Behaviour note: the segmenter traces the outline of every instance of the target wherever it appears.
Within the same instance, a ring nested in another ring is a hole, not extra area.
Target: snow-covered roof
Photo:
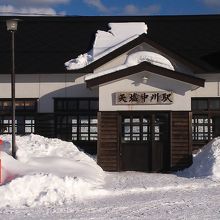
[[[147,33],[147,25],[143,22],[131,22],[127,23],[109,23],[110,30],[108,32],[99,30],[97,31],[95,40],[93,46],[92,50],[91,50],[84,54],[79,55],[78,57],[65,62],[65,67],[66,65],[67,70],[71,70],[83,68],[94,61],[99,59],[104,56],[110,53],[120,47],[135,39],[140,35],[144,33]]]
[[[125,69],[131,66],[134,66],[146,61],[154,65],[162,67],[170,70],[174,70],[174,68],[172,64],[168,59],[161,55],[157,53],[146,51],[138,51],[140,52],[136,52],[128,56],[124,64],[107,70],[96,73],[94,73],[90,74],[85,77],[85,80],[89,80],[92,79],[120,70]]]

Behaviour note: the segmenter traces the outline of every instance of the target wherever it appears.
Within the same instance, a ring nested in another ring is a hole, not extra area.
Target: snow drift
[[[106,179],[105,174],[95,161],[85,154],[81,152],[71,143],[55,139],[51,139],[36,135],[30,135],[22,137],[17,136],[16,140],[18,148],[17,155],[19,160],[15,160],[7,153],[10,153],[10,148],[11,136],[2,136],[4,143],[2,146],[1,157],[3,165],[3,175],[4,181],[9,183],[0,186],[0,207],[33,207],[43,205],[63,204],[77,202],[78,204],[87,199],[95,198],[96,200],[103,196],[110,196],[123,195],[137,191],[139,193],[174,190],[187,189],[192,190],[192,187],[196,188],[200,187],[205,188],[207,183],[191,186],[196,181],[201,181],[200,177],[210,180],[220,178],[220,138],[215,139],[204,147],[194,158],[194,162],[192,166],[176,175],[156,174],[150,174],[134,172],[112,173],[107,175]],[[195,177],[192,182],[188,177]],[[107,184],[103,184],[104,177]],[[178,176],[187,177],[187,179],[178,177]]]
[[[16,160],[9,155],[10,149],[11,136],[8,135],[2,136],[3,142],[2,148],[0,154],[2,165],[2,185],[0,188],[1,201],[0,199],[0,207],[8,205],[11,206],[33,206],[41,204],[60,203],[75,199],[80,199],[84,194],[88,192],[94,187],[98,187],[104,183],[104,178],[105,176],[103,170],[97,165],[95,161],[84,153],[79,151],[72,143],[59,140],[60,139],[50,139],[37,135],[32,134],[27,136],[22,137],[16,136],[17,149],[17,156],[18,160]]]
[[[208,177],[216,179],[220,179],[220,137],[218,137],[206,145],[194,156],[193,160],[193,164],[188,168],[182,171],[178,172],[178,175],[186,177]]]

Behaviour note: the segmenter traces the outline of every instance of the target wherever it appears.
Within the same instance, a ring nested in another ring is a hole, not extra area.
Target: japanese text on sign
[[[169,91],[160,91],[156,92],[119,92],[115,93],[116,95],[116,104],[157,104],[172,104],[173,102],[173,93]]]

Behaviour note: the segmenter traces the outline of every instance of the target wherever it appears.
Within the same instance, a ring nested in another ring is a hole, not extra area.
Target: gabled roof
[[[220,72],[220,66],[214,65],[206,59],[201,59],[204,57],[214,53],[217,64],[220,58],[218,53],[214,52],[220,51],[220,15],[196,15],[194,16],[104,16],[106,17],[98,16],[87,17],[85,16],[63,16],[36,17],[26,16],[18,17],[23,21],[19,23],[15,36],[15,68],[16,74],[47,73],[72,73],[65,69],[64,63],[69,60],[75,58],[80,54],[83,54],[92,49],[93,44],[97,30],[109,31],[108,23],[113,22],[145,22],[148,27],[148,39],[184,58],[192,63],[205,69],[210,72]],[[0,74],[11,74],[11,38],[10,34],[6,29],[5,21],[13,17],[4,16],[0,16]]]
[[[200,73],[205,72],[205,69],[196,65],[184,58],[167,49],[156,43],[148,38],[147,34],[142,34],[137,38],[120,47],[108,54],[80,69],[73,70],[69,70],[72,72],[79,73],[90,73],[94,71],[97,68],[105,64],[115,58],[135,47],[143,43],[146,43],[151,46],[166,54],[167,55],[172,58],[179,61],[192,69],[196,73]]]
[[[165,68],[153,65],[145,61],[137,65],[129,67],[128,68],[117,71],[107,74],[99,76],[98,77],[86,80],[87,87],[92,87],[108,82],[115,80],[134,74],[144,71],[148,71],[153,73],[159,75],[174,79],[197,86],[204,87],[205,80],[197,77],[175,71],[170,70]]]

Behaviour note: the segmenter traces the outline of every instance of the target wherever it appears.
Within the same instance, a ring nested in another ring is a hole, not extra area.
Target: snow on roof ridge
[[[84,54],[79,55],[78,57],[65,62],[66,69],[68,70],[79,69],[84,67],[95,61],[108,54],[120,47],[135,39],[139,36],[144,33],[147,34],[147,25],[143,22],[129,22],[125,23],[109,23],[110,30],[108,32],[99,30],[97,31],[95,40],[93,45],[93,49]]]
[[[95,57],[94,56],[94,61],[97,60],[113,51],[122,46],[137,38],[138,38],[139,35],[136,35],[132,36],[125,40],[121,42],[116,45],[111,47],[104,51]]]
[[[85,79],[86,81],[92,79],[117,71],[128,68],[128,67],[137,65],[145,61],[157,66],[163,67],[164,68],[169,69],[173,71],[175,70],[171,62],[165,57],[157,53],[148,51],[140,51],[138,52],[132,53],[132,54],[128,56],[124,64],[107,70],[96,73],[93,73],[85,76]]]

